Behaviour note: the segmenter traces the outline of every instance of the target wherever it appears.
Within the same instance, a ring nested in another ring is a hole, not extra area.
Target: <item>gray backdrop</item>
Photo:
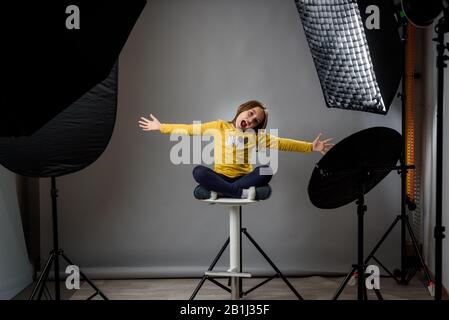
[[[172,145],[168,135],[141,132],[137,124],[139,117],[151,113],[165,123],[191,123],[196,120],[232,119],[238,105],[249,99],[258,99],[270,106],[269,128],[278,128],[280,136],[311,141],[320,131],[338,141],[361,129],[379,125],[400,129],[400,102],[396,99],[387,116],[326,108],[316,72],[293,0],[153,0],[148,3],[120,57],[119,100],[117,122],[111,142],[100,159],[84,170],[58,179],[61,245],[75,262],[93,276],[103,277],[200,276],[228,235],[228,218],[225,207],[207,205],[194,199],[192,193],[196,184],[191,175],[194,165],[173,165],[168,157]],[[355,261],[356,245],[356,206],[352,204],[333,210],[321,210],[314,207],[308,199],[307,186],[314,166],[321,154],[279,153],[279,171],[272,180],[273,195],[269,200],[244,208],[243,223],[281,269],[290,274],[313,272],[346,272]],[[393,172],[367,195],[366,248],[371,248],[393,220],[400,207],[400,178]],[[49,179],[41,179],[41,227],[43,260],[51,245]],[[398,229],[382,248],[379,255],[387,265],[397,266],[399,254]],[[264,272],[271,269],[245,241],[244,263],[249,271]],[[225,257],[221,266],[228,264]]]
[[[435,225],[436,200],[435,196],[436,180],[436,159],[437,139],[436,135],[437,121],[437,76],[436,59],[437,55],[435,42],[431,41],[435,36],[433,25],[432,27],[425,30],[425,35],[424,40],[428,44],[423,51],[424,61],[423,95],[422,112],[423,131],[422,134],[422,167],[421,165],[422,176],[421,187],[425,193],[422,198],[423,218],[423,243],[425,258],[429,267],[433,272],[435,265],[435,242],[433,229]],[[444,109],[443,144],[443,191],[442,216],[443,224],[448,230],[449,220],[449,197],[447,197],[449,186],[449,160],[448,158],[449,146],[448,114],[449,110],[449,87],[447,84],[449,80],[449,70],[447,67],[444,72],[445,76]],[[443,241],[443,284],[445,288],[449,288],[449,254],[447,231],[446,232],[446,237]],[[449,41],[449,35],[445,34],[445,42]]]
[[[32,281],[32,266],[28,258],[23,231],[18,198],[17,195],[17,180],[15,174],[0,166],[0,300],[8,299],[12,298]]]

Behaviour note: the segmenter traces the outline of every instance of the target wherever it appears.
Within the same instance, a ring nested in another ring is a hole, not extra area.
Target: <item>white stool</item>
[[[252,291],[271,280],[277,277],[281,277],[290,289],[291,289],[298,299],[302,300],[301,296],[256,242],[249,234],[246,229],[241,227],[242,214],[242,206],[245,205],[260,202],[256,200],[230,198],[219,198],[215,200],[200,200],[206,203],[213,204],[221,204],[229,207],[230,231],[228,238],[207,270],[191,296],[189,300],[193,300],[206,280],[209,280],[225,290],[231,293],[232,300],[237,300]],[[275,275],[263,281],[251,289],[244,292],[242,290],[242,278],[246,278],[251,277],[251,274],[242,272],[242,234],[244,234],[276,272]],[[228,271],[218,272],[212,271],[218,261],[228,245],[230,246],[230,260]],[[230,289],[214,279],[217,277],[230,277],[231,290]]]

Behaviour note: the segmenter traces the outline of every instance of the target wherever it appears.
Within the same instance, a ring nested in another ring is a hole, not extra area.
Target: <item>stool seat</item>
[[[245,204],[256,203],[260,201],[258,200],[253,200],[238,198],[218,198],[214,200],[210,199],[202,200],[201,201],[211,204],[220,204],[234,206],[247,205]]]

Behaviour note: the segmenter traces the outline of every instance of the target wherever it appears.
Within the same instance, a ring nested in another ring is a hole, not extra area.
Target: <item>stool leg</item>
[[[261,254],[274,270],[275,270],[277,274],[285,283],[300,301],[304,299],[302,297],[293,286],[274,263],[262,249],[246,230],[244,227],[243,232],[249,240]]]
[[[240,223],[240,206],[232,206],[229,213],[230,215],[230,267],[229,272],[240,272],[240,232],[241,228]],[[240,292],[239,277],[231,277],[231,289],[232,293],[231,296],[232,300],[238,300],[240,297]]]
[[[225,250],[229,244],[230,241],[229,236],[228,238],[213,261],[209,267],[207,271],[212,271],[216,264],[219,260]],[[201,280],[200,282],[195,289],[189,300],[193,300],[204,283],[208,278],[208,276],[204,275]]]

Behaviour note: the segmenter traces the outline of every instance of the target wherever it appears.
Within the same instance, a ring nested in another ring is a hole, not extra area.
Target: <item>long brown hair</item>
[[[258,134],[258,130],[261,129],[265,129],[267,125],[268,119],[268,111],[266,107],[259,101],[255,100],[250,100],[240,105],[237,110],[236,114],[234,118],[230,123],[232,123],[235,128],[236,124],[236,120],[240,113],[252,109],[256,107],[260,107],[263,110],[264,114],[264,118],[262,122],[257,125],[254,129],[256,136],[256,151],[257,153],[259,149],[258,146],[259,139]]]
[[[268,112],[266,107],[260,102],[256,100],[250,100],[240,105],[237,110],[236,114],[232,121],[229,122],[236,126],[235,122],[240,113],[254,108],[257,107],[261,108],[264,112],[264,118],[262,122],[257,125],[254,129],[254,130],[257,134],[257,130],[266,128],[268,120]]]

